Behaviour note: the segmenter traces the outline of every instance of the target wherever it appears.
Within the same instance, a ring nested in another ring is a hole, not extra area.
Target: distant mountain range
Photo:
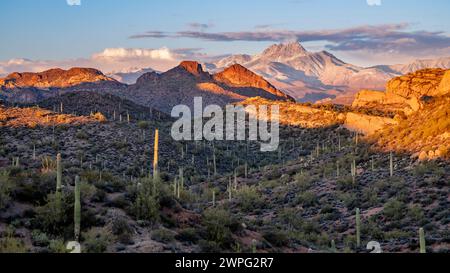
[[[107,73],[107,76],[112,78],[120,82],[131,85],[131,84],[135,84],[138,78],[144,74],[147,73],[151,72],[155,72],[159,73],[159,71],[154,70],[151,68],[142,68],[144,69],[137,68],[133,68],[131,69],[130,69],[118,72],[113,72]]]
[[[96,91],[114,94],[137,103],[167,112],[175,105],[182,103],[190,105],[194,96],[202,96],[205,103],[215,103],[221,105],[257,96],[268,99],[307,101],[315,102],[322,101],[331,101],[336,103],[351,104],[356,93],[365,89],[384,91],[387,82],[391,79],[408,73],[427,68],[450,68],[450,57],[431,60],[420,60],[404,65],[382,65],[366,68],[346,63],[328,52],[309,52],[298,42],[272,45],[261,53],[253,56],[247,55],[232,55],[214,62],[201,64],[191,61],[185,61],[178,66],[164,73],[157,72],[150,68],[144,69],[137,68],[105,75],[99,70],[87,68],[74,68],[67,70],[53,69],[39,73],[13,73],[4,78],[0,78],[0,98],[13,102],[33,103],[51,97],[74,91]]]
[[[211,71],[221,70],[225,67],[236,63],[242,65],[265,78],[276,87],[300,101],[315,101],[329,98],[334,99],[341,97],[351,97],[361,89],[384,90],[386,82],[392,78],[426,68],[450,68],[450,57],[433,60],[419,60],[409,64],[388,66],[384,65],[366,68],[346,63],[330,53],[325,51],[317,52],[309,52],[298,42],[273,45],[261,53],[253,56],[247,55],[233,55],[212,63],[205,64],[205,68]]]
[[[69,70],[53,69],[39,73],[14,73],[0,80],[0,98],[13,103],[34,103],[76,91],[89,91],[113,94],[142,105],[151,107],[169,113],[174,105],[183,104],[193,107],[193,97],[203,97],[204,104],[215,104],[223,106],[227,104],[244,100],[251,97],[260,97],[273,100],[295,100],[276,88],[263,78],[259,76],[242,66],[237,64],[230,66],[219,73],[213,74],[204,71],[199,63],[192,61],[184,61],[178,66],[164,73],[149,72],[145,73],[138,78],[135,84],[127,85],[105,75],[98,70],[87,68],[73,68]]]

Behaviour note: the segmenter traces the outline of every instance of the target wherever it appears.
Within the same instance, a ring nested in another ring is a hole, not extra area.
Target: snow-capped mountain
[[[444,58],[420,60],[417,60],[408,64],[402,64],[387,66],[381,65],[375,67],[391,73],[403,74],[401,75],[412,73],[418,70],[429,68],[439,68],[446,69],[450,68],[450,57],[442,57]]]
[[[274,86],[301,101],[316,101],[324,99],[336,99],[345,103],[347,98],[352,99],[354,94],[362,89],[384,90],[386,82],[392,78],[421,68],[435,67],[450,68],[450,58],[436,60],[418,61],[412,64],[391,66],[361,67],[344,62],[327,51],[315,52],[309,52],[298,42],[290,42],[292,43],[272,45],[261,53],[253,56],[245,55],[233,55],[210,64],[204,64],[208,70],[216,71],[235,63],[240,64],[269,80]]]
[[[144,74],[150,72],[158,72],[150,68],[130,68],[132,69],[125,70],[118,72],[113,72],[106,74],[110,77],[117,80],[118,81],[127,84],[132,84],[136,83],[137,79],[140,77]]]

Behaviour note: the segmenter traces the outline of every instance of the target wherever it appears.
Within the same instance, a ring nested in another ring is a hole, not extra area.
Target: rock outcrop
[[[258,88],[266,91],[276,96],[285,98],[286,99],[290,99],[290,97],[278,90],[272,85],[262,77],[252,72],[243,66],[238,64],[234,64],[223,71],[214,75],[214,80],[225,84],[234,87],[249,87]]]
[[[440,84],[444,77],[446,70],[442,69],[424,69],[399,77],[395,78],[391,80],[387,83],[387,94],[393,94],[398,95],[405,98],[409,98],[413,97],[420,98],[424,96],[440,96],[446,94],[442,92],[446,91],[440,89]]]
[[[47,89],[54,88],[67,88],[86,83],[107,82],[111,82],[115,80],[104,75],[101,71],[90,68],[74,68],[67,70],[57,69],[53,69],[38,73],[13,73],[2,79],[0,79],[0,88],[4,89],[27,88]]]
[[[395,120],[390,118],[375,116],[368,115],[356,113],[347,113],[346,118],[344,123],[344,127],[352,131],[356,131],[365,135],[371,135],[384,128],[387,126],[397,125],[399,123]]]
[[[402,112],[409,115],[419,110],[423,107],[422,98],[427,97],[438,97],[450,93],[450,70],[436,69],[426,69],[395,78],[387,83],[386,92],[380,92],[376,91],[364,90],[358,93],[352,105],[357,108],[366,108],[397,112]]]
[[[136,102],[169,113],[175,105],[184,104],[193,107],[193,97],[202,97],[204,105],[213,104],[223,106],[230,103],[234,103],[252,97],[261,97],[273,100],[292,100],[290,97],[275,88],[262,77],[239,65],[234,65],[217,74],[212,75],[204,71],[199,63],[192,61],[184,61],[178,66],[164,73],[158,74],[153,72],[142,75],[137,81],[136,85],[130,85],[126,93],[118,94]]]

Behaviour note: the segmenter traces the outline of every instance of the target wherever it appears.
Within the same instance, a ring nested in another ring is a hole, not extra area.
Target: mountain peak
[[[202,66],[197,62],[195,61],[183,61],[179,66],[179,67],[184,69],[188,72],[194,75],[198,76],[204,73]]]
[[[293,42],[285,43],[278,44],[275,44],[266,49],[263,53],[263,56],[274,58],[286,58],[298,56],[303,56],[307,55],[308,51],[297,41]]]
[[[20,88],[27,88],[31,87],[40,88],[66,88],[78,85],[84,83],[109,82],[115,82],[115,80],[106,76],[99,70],[91,68],[85,68],[75,67],[68,70],[64,70],[59,68],[51,69],[42,72],[36,73],[27,72],[23,73],[12,73],[5,78],[0,80],[0,88],[3,84],[7,89]]]

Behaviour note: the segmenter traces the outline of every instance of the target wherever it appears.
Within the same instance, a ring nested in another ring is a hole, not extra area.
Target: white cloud
[[[382,2],[382,0],[367,0],[367,4],[370,6],[381,6]]]
[[[103,52],[99,53],[93,55],[93,59],[101,59],[118,60],[134,58],[146,58],[153,59],[170,60],[174,60],[174,54],[167,48],[164,47],[160,49],[151,49],[129,48],[106,48]]]
[[[70,6],[80,6],[81,4],[81,0],[66,0],[67,4]]]
[[[165,71],[179,64],[179,62],[185,59],[195,59],[196,51],[192,52],[186,49],[177,49],[173,50],[163,47],[158,49],[138,48],[107,48],[100,52],[94,54],[90,57],[85,58],[58,60],[32,60],[20,58],[3,61],[0,60],[0,76],[4,76],[13,72],[38,72],[57,67],[59,68],[66,69],[73,67],[89,67],[98,69],[105,73],[116,71],[126,71],[132,69],[136,69],[151,68],[160,71]]]

